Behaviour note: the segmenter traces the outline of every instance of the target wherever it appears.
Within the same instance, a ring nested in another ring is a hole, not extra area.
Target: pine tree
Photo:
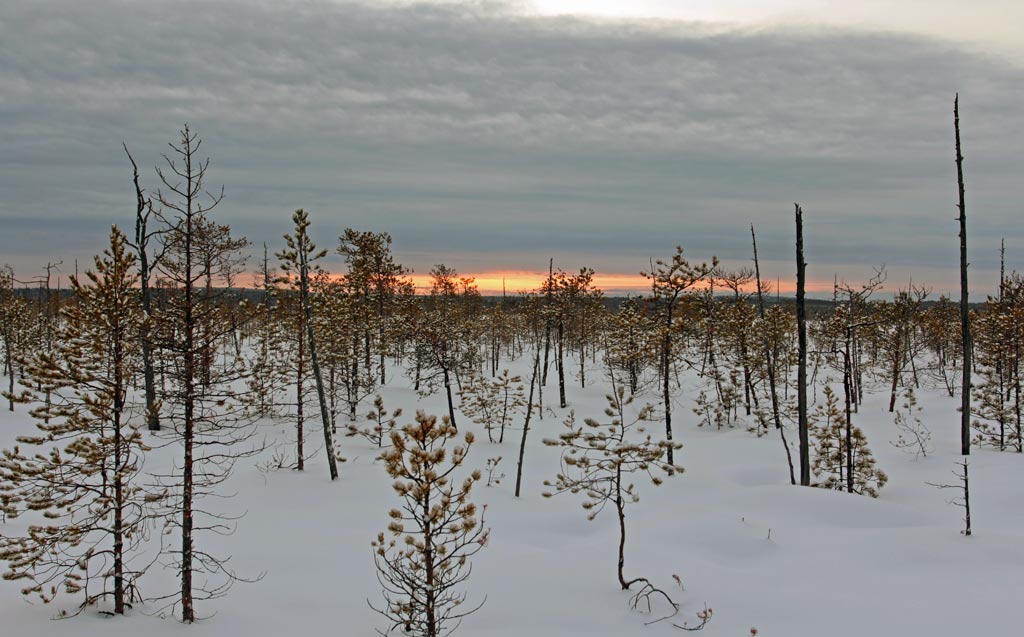
[[[146,493],[139,476],[146,447],[139,429],[145,426],[145,409],[129,403],[129,391],[140,373],[141,360],[137,348],[144,319],[133,272],[135,258],[126,251],[126,238],[116,227],[111,231],[109,248],[94,261],[95,271],[87,271],[85,284],[72,276],[71,283],[76,302],[66,307],[54,352],[41,352],[27,362],[25,385],[31,388],[23,398],[39,405],[31,411],[40,433],[17,438],[20,445],[4,452],[0,464],[0,505],[10,518],[29,512],[43,519],[30,522],[27,537],[0,536],[0,557],[9,563],[4,579],[28,581],[22,592],[37,595],[47,603],[61,591],[84,594],[83,607],[109,597],[115,614],[122,614],[137,597],[136,582],[143,570],[132,566],[132,559],[148,529],[152,503],[162,498],[160,492]]]
[[[878,498],[878,492],[888,481],[887,475],[876,467],[876,462],[868,446],[866,437],[858,427],[852,425],[848,430],[845,424],[845,416],[831,387],[826,385],[824,389],[825,405],[819,404],[812,416],[811,436],[814,442],[815,450],[812,470],[817,479],[813,486],[837,490],[849,490],[848,485],[852,482],[852,492]],[[847,462],[852,457],[852,465]]]
[[[904,401],[901,409],[897,409],[895,417],[895,424],[898,432],[896,440],[892,442],[893,446],[909,453],[913,453],[917,457],[926,457],[932,449],[931,438],[931,433],[918,416],[922,409],[918,404],[915,393],[912,387],[908,387],[904,392]]]
[[[453,269],[440,263],[431,270],[432,283],[430,296],[425,298],[419,311],[408,314],[406,328],[417,343],[416,377],[418,386],[422,384],[421,393],[431,393],[436,390],[439,383],[443,385],[447,400],[449,420],[452,426],[456,425],[452,386],[453,381],[458,382],[460,375],[467,375],[477,368],[479,360],[477,319],[482,301],[472,277],[462,277]]]
[[[463,607],[467,595],[459,588],[471,574],[470,559],[486,545],[489,531],[484,528],[483,514],[470,499],[472,488],[482,477],[478,469],[458,483],[454,474],[463,467],[475,437],[467,431],[463,445],[447,446],[459,435],[449,420],[417,412],[416,422],[391,433],[392,446],[381,455],[387,474],[394,479],[393,488],[402,500],[402,506],[389,511],[390,522],[386,532],[380,533],[372,544],[378,579],[383,588],[384,606],[376,610],[390,622],[385,634],[397,629],[407,636],[434,637],[450,634],[464,617],[478,610],[482,604],[469,609]]]
[[[346,286],[330,279],[326,272],[318,272],[311,282],[312,322],[325,389],[332,432],[336,429],[336,420],[342,404],[346,407],[348,419],[353,423],[358,419],[359,405],[377,391],[375,370],[363,364],[366,360],[363,345],[367,307],[347,291]]]
[[[297,350],[297,361],[301,363],[302,345],[308,345],[310,362],[312,369],[320,408],[326,455],[331,481],[338,478],[336,454],[333,441],[324,380],[317,352],[317,342],[313,314],[313,301],[311,297],[311,275],[317,271],[315,261],[326,255],[326,250],[318,251],[316,246],[311,240],[308,233],[309,222],[307,213],[301,209],[297,209],[292,217],[296,233],[284,235],[288,248],[278,253],[284,271],[293,273],[296,277],[300,303],[299,314],[304,333],[300,337]],[[301,445],[302,425],[302,415],[301,406],[303,402],[301,365],[297,364],[298,387],[297,392],[299,445]]]
[[[361,436],[378,447],[382,447],[385,440],[390,440],[391,433],[394,429],[398,419],[403,413],[401,408],[397,408],[389,414],[384,404],[383,398],[379,394],[375,396],[374,409],[366,414],[366,418],[369,422],[369,427],[360,427],[353,423],[349,425],[346,435],[351,436]]]
[[[626,535],[625,506],[639,501],[639,493],[631,480],[634,473],[646,474],[655,486],[662,484],[661,474],[671,476],[683,471],[682,467],[661,460],[668,450],[681,448],[682,444],[668,440],[654,441],[641,424],[650,419],[653,408],[649,403],[632,416],[627,415],[627,408],[634,399],[625,395],[625,388],[613,385],[613,392],[606,397],[608,404],[604,414],[610,419],[606,422],[587,418],[582,426],[577,425],[574,412],[563,422],[566,429],[557,439],[544,439],[544,445],[562,448],[561,469],[553,481],[544,481],[553,490],[542,495],[549,497],[564,493],[583,494],[586,498],[582,506],[592,521],[609,503],[616,510],[619,526],[617,577],[623,591],[638,582],[649,584],[646,578],[626,579],[624,573]]]
[[[285,366],[279,353],[287,348],[288,334],[282,315],[288,310],[282,308],[277,274],[270,266],[267,248],[264,243],[264,253],[256,283],[261,295],[248,320],[250,351],[249,373],[246,381],[248,389],[247,397],[251,408],[257,417],[278,417],[278,394],[288,382]]]
[[[521,376],[511,376],[509,370],[505,369],[497,378],[488,379],[475,374],[466,379],[460,392],[460,410],[478,424],[485,428],[490,442],[503,443],[505,431],[515,415],[524,411],[526,406],[526,397]],[[499,432],[495,441],[495,431]]]
[[[627,299],[621,306],[617,314],[610,316],[606,347],[608,361],[611,371],[624,376],[623,382],[628,386],[631,394],[636,394],[644,384],[645,372],[656,364],[657,358],[657,345],[654,341],[655,326],[649,317],[643,311],[642,305],[637,299]]]
[[[651,280],[652,292],[650,300],[656,312],[659,324],[658,337],[660,344],[659,370],[662,386],[662,404],[666,430],[666,441],[671,442],[673,438],[671,415],[672,398],[671,385],[672,370],[676,356],[675,336],[678,330],[677,322],[679,306],[685,298],[693,293],[694,289],[711,276],[718,263],[717,258],[713,257],[712,264],[691,265],[683,256],[683,248],[678,246],[669,263],[658,259],[653,264],[651,272],[643,272],[642,275]],[[673,445],[666,446],[668,465],[673,463]]]
[[[373,309],[363,314],[367,320],[364,325],[364,362],[366,369],[371,367],[370,359],[372,346],[376,348],[378,355],[379,382],[383,386],[386,382],[386,371],[385,358],[391,348],[392,323],[398,299],[407,292],[411,284],[405,278],[409,271],[395,261],[391,252],[392,237],[387,233],[361,232],[347,228],[339,239],[338,253],[344,256],[348,269],[346,277],[347,287],[363,306]]]
[[[974,315],[971,331],[975,354],[974,362],[980,377],[971,388],[974,393],[972,426],[976,433],[973,443],[993,446],[1000,450],[1012,449],[1024,453],[1024,421],[1021,400],[1021,360],[1024,349],[1024,279],[1015,273],[1003,279],[998,297],[988,299],[983,310]]]
[[[14,285],[15,281],[13,269],[9,266],[5,266],[0,269],[0,343],[4,347],[3,372],[7,377],[8,387],[4,395],[8,398],[8,411],[14,411],[15,399],[15,367],[23,351],[27,351],[27,344],[30,321],[28,304],[16,294]]]

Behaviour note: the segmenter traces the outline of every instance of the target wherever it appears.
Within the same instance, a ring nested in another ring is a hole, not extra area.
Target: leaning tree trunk
[[[521,483],[527,436],[529,429],[531,417],[534,406],[533,400],[535,386],[539,386],[538,381],[538,369],[540,360],[539,342],[534,358],[531,376],[529,395],[523,430],[520,445],[515,488],[515,497],[520,497],[521,489]]]
[[[785,436],[785,431],[781,421],[778,395],[776,386],[775,361],[767,333],[764,333],[763,346],[767,369],[768,380],[770,391],[773,418],[776,428],[779,432],[786,454],[791,484],[795,485],[796,481],[791,451]],[[754,229],[751,223],[751,230],[757,289],[759,318],[764,322],[765,314],[765,308]]]
[[[451,425],[457,430],[457,426],[454,409],[449,370],[446,366],[443,370],[444,387],[446,392],[447,403]]]
[[[321,415],[325,444],[325,450],[328,461],[330,480],[335,480],[339,477],[333,443],[331,422],[328,411],[322,374],[316,347],[316,341],[313,327],[311,303],[309,297],[309,274],[307,256],[303,251],[299,249],[300,267],[300,289],[302,310],[304,314],[306,331],[309,348],[309,356],[314,375]]]

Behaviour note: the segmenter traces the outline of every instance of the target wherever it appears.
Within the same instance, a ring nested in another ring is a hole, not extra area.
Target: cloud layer
[[[43,1],[6,6],[0,27],[0,220],[13,231],[0,234],[0,254],[21,267],[39,267],[46,259],[83,257],[100,249],[108,224],[131,222],[130,175],[119,144],[125,140],[143,166],[154,166],[185,120],[198,130],[213,161],[209,177],[228,192],[220,217],[254,241],[276,244],[294,207],[309,209],[321,244],[329,245],[345,226],[392,232],[400,258],[420,271],[441,260],[464,270],[494,268],[541,269],[549,256],[610,271],[634,272],[680,243],[696,256],[747,260],[750,222],[757,224],[763,257],[784,262],[791,255],[791,202],[800,200],[807,212],[809,261],[837,269],[885,263],[956,273],[951,114],[953,92],[961,91],[973,263],[980,269],[994,267],[999,236],[1006,236],[1012,263],[1019,240],[1021,150],[1024,146],[1024,69],[933,39],[832,29],[745,29],[714,24],[528,16],[506,3],[376,5],[330,2],[96,0],[88,3]]]

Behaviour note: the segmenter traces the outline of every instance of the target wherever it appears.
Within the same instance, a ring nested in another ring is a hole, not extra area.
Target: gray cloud
[[[699,257],[748,258],[748,223],[758,224],[763,256],[784,262],[791,252],[791,206],[800,200],[807,211],[810,262],[863,266],[874,263],[953,269],[956,257],[951,116],[952,93],[961,91],[973,264],[991,269],[998,237],[1020,245],[1019,149],[1024,147],[1024,69],[940,41],[908,36],[827,29],[751,29],[669,21],[599,22],[567,17],[529,17],[504,4],[375,6],[328,2],[96,0],[90,3],[45,1],[7,4],[0,22],[0,217],[11,231],[0,234],[0,254],[22,267],[37,267],[48,258],[81,258],[100,249],[109,223],[129,224],[133,208],[128,171],[119,143],[125,140],[144,166],[152,166],[185,120],[198,129],[213,160],[211,179],[227,188],[220,218],[254,241],[276,244],[296,206],[309,209],[321,244],[328,244],[346,226],[390,231],[400,258],[421,271],[440,260],[470,269],[486,253],[507,267],[540,267],[550,254],[599,268],[633,272],[679,243]]]

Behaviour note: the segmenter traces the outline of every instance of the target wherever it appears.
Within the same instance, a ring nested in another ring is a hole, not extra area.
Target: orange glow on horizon
[[[485,296],[499,296],[504,292],[509,295],[515,295],[521,292],[536,290],[540,288],[549,275],[546,271],[508,270],[493,270],[473,273],[460,273],[459,277],[472,277],[480,293]],[[596,272],[593,278],[593,285],[608,295],[608,291],[641,295],[650,292],[650,281],[639,274]],[[415,273],[410,276],[418,293],[428,293],[431,286],[431,276],[427,273]],[[812,293],[832,292],[833,280],[815,281],[808,281],[807,292]],[[780,293],[788,295],[795,295],[795,281],[779,281]],[[776,292],[776,281],[764,281],[770,285],[772,295]],[[750,291],[754,291],[754,286],[750,285]]]

